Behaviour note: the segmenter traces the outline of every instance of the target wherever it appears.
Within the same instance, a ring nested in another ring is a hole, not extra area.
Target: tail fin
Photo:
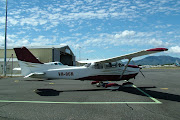
[[[14,50],[16,54],[17,58],[19,62],[19,64],[21,68],[21,74],[26,77],[29,77],[38,73],[39,75],[39,71],[43,68],[41,67],[45,65],[39,61],[26,47],[21,47],[23,48],[14,48]]]
[[[35,63],[44,64],[42,63],[25,47],[21,47],[23,48],[14,48],[14,50],[18,59],[18,60],[26,62]]]

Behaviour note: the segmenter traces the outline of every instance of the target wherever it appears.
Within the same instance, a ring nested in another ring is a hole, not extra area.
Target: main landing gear
[[[92,85],[96,85],[96,87],[105,87],[106,84],[108,84],[108,82],[96,81],[91,82]]]
[[[126,80],[126,82],[121,85],[120,85],[116,83],[105,82],[99,81],[95,81],[91,82],[92,85],[96,85],[96,87],[104,87],[108,89],[119,89],[121,87],[133,87],[133,83]]]

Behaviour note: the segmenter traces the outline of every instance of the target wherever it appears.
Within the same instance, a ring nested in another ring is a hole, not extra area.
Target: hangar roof
[[[54,45],[40,46],[25,46],[30,49],[44,48],[58,48],[67,47],[65,46],[69,47],[69,46],[65,44],[62,44],[58,45]],[[7,49],[11,49],[19,47],[23,47],[21,46],[7,46]],[[0,49],[4,49],[4,47],[0,47]]]

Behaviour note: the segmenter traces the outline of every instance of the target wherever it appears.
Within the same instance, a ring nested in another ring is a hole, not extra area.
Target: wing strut
[[[125,67],[120,77],[120,81],[121,80],[124,74],[124,73],[126,70],[132,58],[131,58],[127,60],[129,61],[128,62]]]

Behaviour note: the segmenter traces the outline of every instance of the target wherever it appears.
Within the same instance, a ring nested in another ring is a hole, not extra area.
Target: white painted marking
[[[16,101],[4,100],[0,100],[0,102],[9,103],[39,103],[54,104],[159,104],[161,103],[151,102],[60,102],[46,101]]]
[[[154,98],[139,88],[134,85],[132,86],[144,94],[151,99],[156,103],[160,103],[160,104],[162,103],[158,100]]]

